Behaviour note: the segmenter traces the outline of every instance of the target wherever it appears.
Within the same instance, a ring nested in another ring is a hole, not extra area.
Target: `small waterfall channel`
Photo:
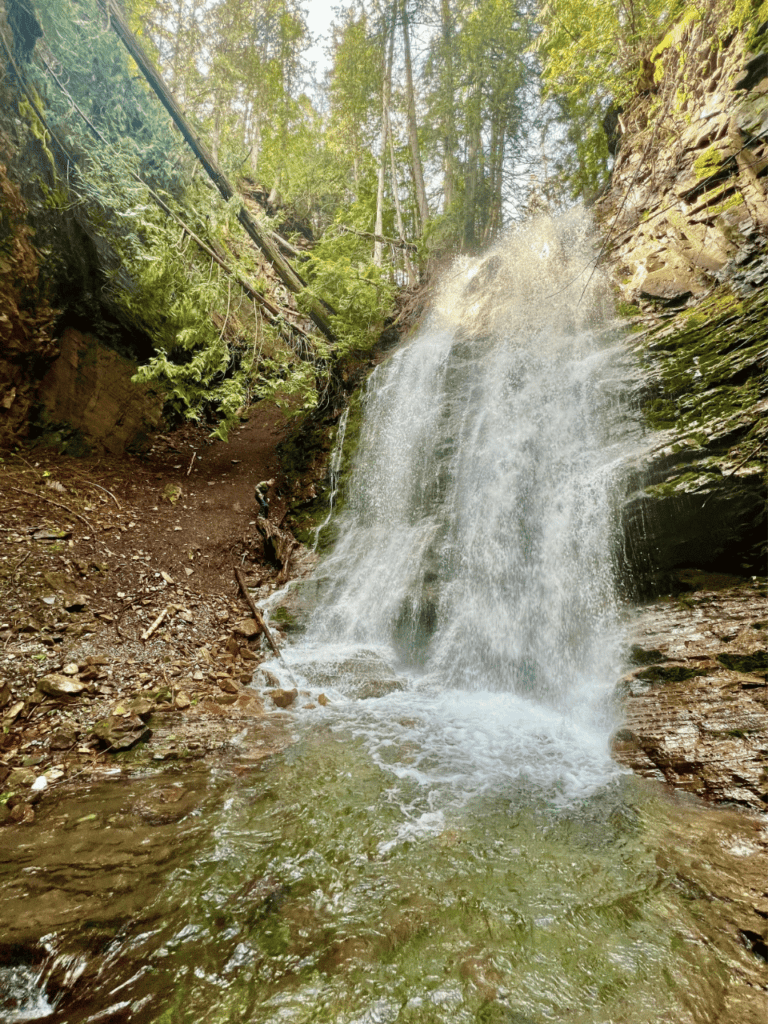
[[[620,771],[609,757],[609,736],[617,721],[611,693],[621,671],[622,615],[616,595],[616,494],[641,432],[624,396],[630,367],[597,276],[589,280],[592,251],[584,217],[523,227],[484,259],[459,261],[445,274],[425,327],[374,372],[369,384],[349,483],[338,495],[338,540],[312,576],[271,597],[266,611],[296,628],[282,658],[265,666],[302,693],[288,712],[272,712],[294,735],[283,753],[261,762],[257,728],[244,728],[224,762],[199,771],[134,776],[64,796],[27,833],[0,832],[0,1021],[57,1024],[538,1024],[738,1024],[757,1019],[761,985],[752,953],[739,941],[730,915],[753,844],[753,824],[733,813],[709,809]],[[333,486],[343,477],[340,442]]]

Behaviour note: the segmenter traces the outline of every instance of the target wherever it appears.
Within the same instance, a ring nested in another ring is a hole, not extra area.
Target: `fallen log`
[[[258,624],[264,633],[276,657],[280,658],[280,652],[276,642],[264,619],[262,614],[256,605],[249,591],[244,577],[240,569],[235,567],[234,572],[241,591]]]
[[[209,149],[194,131],[162,77],[131,30],[114,0],[99,0],[99,5],[107,16],[109,23],[123,43],[149,84],[168,112],[174,123],[225,201],[229,202],[237,194]],[[244,205],[240,207],[238,221],[249,236],[265,255],[288,290],[296,294],[305,291],[306,283],[282,256],[267,232],[256,223]],[[327,304],[310,296],[307,311],[308,315],[324,335],[331,341],[337,340],[328,319],[335,311]]]

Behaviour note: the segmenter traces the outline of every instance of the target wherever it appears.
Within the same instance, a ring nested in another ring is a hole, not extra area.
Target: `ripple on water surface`
[[[140,1022],[407,1022],[433,1024],[460,1022],[561,1021],[570,1024],[748,1021],[731,1010],[765,965],[737,939],[733,895],[749,887],[744,871],[755,870],[766,838],[751,819],[668,801],[652,785],[618,774],[585,798],[546,802],[539,787],[497,766],[493,784],[474,790],[465,780],[505,754],[502,728],[494,752],[467,753],[485,744],[487,731],[446,721],[438,729],[441,744],[448,737],[455,755],[432,763],[418,742],[421,710],[407,719],[406,691],[384,698],[406,723],[376,747],[374,722],[359,708],[343,726],[328,716],[267,766],[244,772],[233,754],[233,772],[107,783],[42,811],[36,829],[0,833],[0,926],[8,941],[0,946],[4,959],[24,953],[27,973],[2,977],[19,1002],[16,1021],[31,1007],[57,1024],[101,1019]],[[156,810],[187,801],[180,816]],[[387,720],[379,700],[358,702],[378,706],[375,722]],[[179,785],[185,792],[161,796]]]

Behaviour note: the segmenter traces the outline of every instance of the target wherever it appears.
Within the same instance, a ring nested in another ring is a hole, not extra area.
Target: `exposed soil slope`
[[[4,455],[0,467],[0,578],[3,594],[0,621],[0,821],[33,821],[34,802],[71,777],[114,769],[116,759],[171,759],[210,755],[224,746],[243,720],[263,717],[262,701],[242,688],[263,656],[260,636],[235,580],[234,566],[242,566],[252,588],[273,586],[282,566],[266,558],[253,494],[256,482],[276,476],[270,504],[270,526],[278,527],[286,510],[276,446],[288,430],[284,414],[274,406],[261,402],[226,444],[208,439],[206,429],[189,426],[157,440],[146,457],[106,456],[77,459],[27,447]],[[265,756],[285,741],[278,723],[264,729],[262,750]],[[164,612],[164,617],[147,640],[141,639]],[[133,746],[152,732],[150,743]]]

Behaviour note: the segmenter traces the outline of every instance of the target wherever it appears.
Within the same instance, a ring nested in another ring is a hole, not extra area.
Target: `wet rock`
[[[375,651],[360,651],[351,657],[313,665],[307,673],[308,680],[316,687],[333,687],[351,698],[360,700],[380,698],[390,693],[404,689],[404,683],[395,674],[389,665]]]
[[[29,804],[20,803],[13,807],[10,813],[10,818],[12,822],[19,824],[29,824],[33,822],[35,818],[35,812],[33,807]]]
[[[199,795],[179,785],[158,789],[136,802],[133,807],[134,813],[138,814],[143,820],[152,825],[164,825],[178,821],[190,813],[199,802]]]
[[[633,644],[630,649],[628,659],[632,664],[640,666],[655,664],[664,660],[664,655],[659,651],[655,649],[650,649],[637,644]]]
[[[151,715],[155,708],[153,701],[148,698],[143,696],[139,696],[126,703],[126,710],[131,714],[139,717],[145,721]]]
[[[255,695],[247,693],[241,693],[237,698],[235,706],[238,713],[247,717],[262,717],[265,713],[263,702]]]
[[[229,676],[224,678],[219,678],[217,681],[219,687],[224,693],[233,694],[237,694],[240,692],[240,688]]]
[[[38,690],[46,696],[58,699],[73,699],[83,694],[87,689],[87,684],[60,674],[53,673],[40,678],[37,683]]]
[[[241,618],[233,627],[234,632],[246,638],[254,638],[261,633],[261,628],[254,618]]]
[[[79,731],[73,723],[69,722],[62,722],[54,731],[51,735],[49,741],[49,746],[51,750],[68,750],[75,746],[79,737]]]
[[[13,769],[8,776],[4,785],[6,790],[17,790],[21,788],[28,788],[34,783],[37,773],[31,768],[23,768]]]
[[[281,688],[281,681],[276,675],[267,669],[261,667],[260,674],[263,679],[263,685],[266,687],[272,687]]]
[[[285,632],[295,632],[301,627],[297,617],[288,605],[284,603],[273,609],[270,614],[270,622],[280,629]]]
[[[298,695],[298,690],[295,688],[291,690],[276,689],[270,692],[269,696],[277,707],[284,709],[292,705]]]
[[[151,736],[151,731],[138,715],[122,715],[112,714],[108,718],[96,723],[91,734],[102,747],[116,751],[129,749],[139,742]]]
[[[768,805],[768,682],[758,670],[764,663],[764,623],[768,609],[768,600],[758,584],[750,581],[739,586],[684,595],[684,600],[660,602],[643,608],[636,627],[638,645],[661,653],[663,661],[628,673],[618,687],[624,710],[624,725],[613,738],[612,749],[617,760],[637,772],[714,800],[731,801],[764,811]]]
[[[324,707],[329,705],[329,701],[325,693],[321,693],[316,700],[318,704]]]

